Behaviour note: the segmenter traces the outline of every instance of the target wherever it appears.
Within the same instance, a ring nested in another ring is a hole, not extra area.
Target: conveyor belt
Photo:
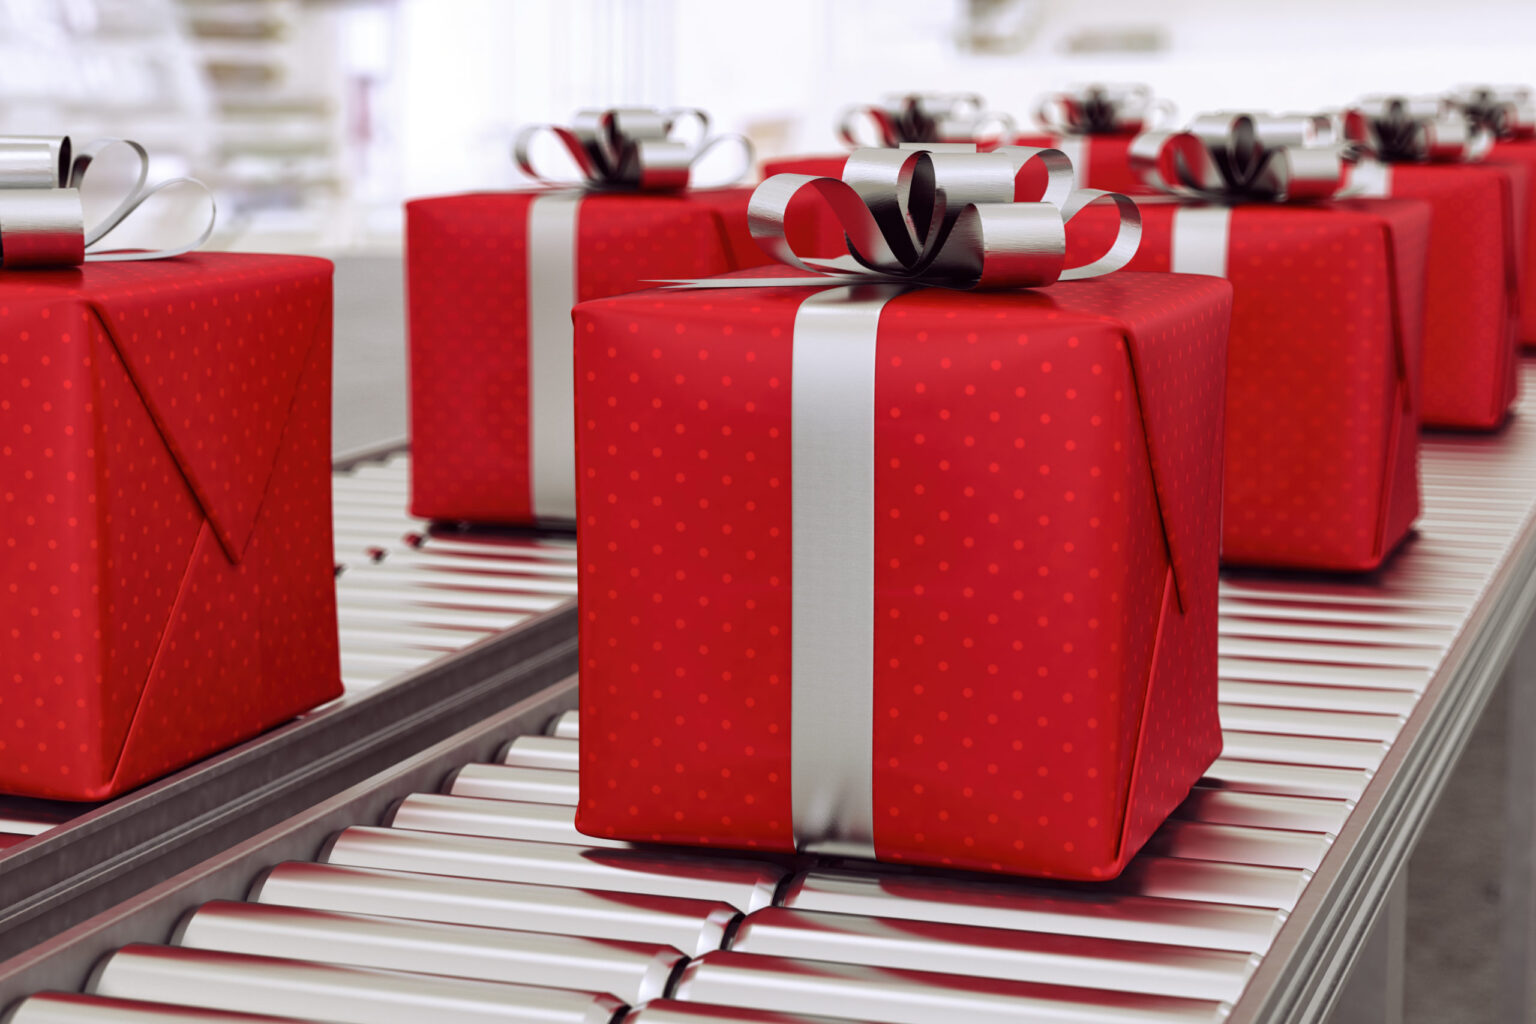
[[[1221,586],[1221,710],[1227,745],[1223,756],[1120,879],[1103,885],[1073,885],[894,869],[861,862],[753,857],[593,842],[574,833],[575,684],[568,680],[219,856],[0,969],[0,1002],[51,988],[90,994],[26,997],[13,1023],[156,1019],[141,999],[172,1003],[223,1021],[235,1010],[287,1018],[345,1021],[463,1020],[600,1022],[805,1021],[808,1015],[866,1021],[1208,1022],[1321,1020],[1535,603],[1536,420],[1518,419],[1497,438],[1435,436],[1424,444],[1425,507],[1420,536],[1380,574],[1343,580],[1228,573]]]

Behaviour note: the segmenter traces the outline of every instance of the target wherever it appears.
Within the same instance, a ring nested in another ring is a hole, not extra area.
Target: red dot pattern
[[[1516,206],[1518,224],[1522,225],[1524,245],[1520,253],[1520,335],[1526,346],[1536,346],[1536,140],[1502,141],[1495,144],[1488,163],[1502,166],[1513,165],[1525,168],[1527,187],[1524,197],[1517,192],[1513,196]]]
[[[0,611],[6,684],[0,691],[0,791],[53,798],[101,799],[245,738],[339,693],[329,505],[330,267],[323,260],[205,254],[161,262],[96,265],[81,271],[0,274],[0,521],[6,540]]]
[[[539,193],[525,191],[436,197],[407,203],[406,216],[413,514],[427,518],[512,523],[532,522],[529,451],[527,228],[529,207]],[[578,213],[577,301],[645,289],[656,279],[703,277],[768,261],[745,227],[749,188],[693,191],[685,195],[588,194]]]
[[[1213,279],[1128,274],[1008,296],[920,290],[891,300],[881,318],[876,383],[874,744],[876,851],[885,860],[1079,878],[1114,875],[1217,754],[1214,612],[1219,495],[1217,458],[1230,286]],[[580,828],[593,835],[777,850],[793,848],[790,799],[791,341],[799,288],[646,294],[582,304],[577,311],[583,725],[597,740],[583,748]]]
[[[1222,558],[1227,564],[1354,570],[1374,568],[1405,535],[1418,511],[1416,423],[1407,398],[1416,391],[1421,344],[1421,286],[1429,210],[1421,203],[1379,200],[1352,204],[1236,206],[1230,225],[1228,275],[1235,292],[1228,360]],[[1174,204],[1142,204],[1143,238],[1131,270],[1170,270]],[[1069,232],[1069,261],[1076,262],[1107,249],[1113,217],[1092,208],[1074,220]]]
[[[1531,182],[1528,170],[1521,165],[1393,165],[1391,192],[1396,198],[1425,200],[1432,209],[1425,304],[1422,420],[1426,425],[1490,430],[1502,424],[1516,395],[1519,340],[1519,251],[1522,246],[1516,220],[1517,195],[1521,211]]]

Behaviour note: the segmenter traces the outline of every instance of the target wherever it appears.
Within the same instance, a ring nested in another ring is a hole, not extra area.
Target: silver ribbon
[[[1528,87],[1466,86],[1447,94],[1446,101],[1475,125],[1501,140],[1526,139],[1536,137],[1536,100]]]
[[[1146,132],[1133,139],[1129,152],[1130,166],[1152,187],[1178,197],[1224,203],[1277,202],[1331,198],[1340,193],[1349,156],[1345,148],[1335,142],[1332,124],[1326,115],[1306,114],[1271,115],[1246,112],[1217,112],[1196,117],[1187,130]],[[1174,181],[1165,177],[1163,164],[1172,162]]]
[[[888,96],[878,104],[850,107],[841,114],[837,126],[838,134],[845,144],[855,149],[872,147],[898,148],[904,145],[953,141],[974,142],[988,149],[1009,142],[1017,132],[1014,120],[1008,114],[987,111],[983,99],[976,93],[911,93]],[[873,132],[873,139],[861,128]]]
[[[578,293],[577,235],[583,191],[559,188],[533,197],[527,215],[527,252],[537,255],[526,260],[527,300],[529,452],[529,487],[531,511],[536,520],[570,521],[576,519],[575,417],[572,307],[576,305]]]
[[[690,187],[694,165],[709,152],[721,146],[737,145],[743,158],[741,168],[718,185],[737,180],[750,169],[753,154],[750,142],[740,135],[709,136],[709,115],[696,108],[665,110],[655,108],[614,108],[580,110],[570,126],[547,124],[527,126],[518,132],[513,145],[513,158],[524,173],[540,181],[561,184],[582,184],[593,189],[674,190]],[[579,180],[546,176],[533,165],[532,152],[533,139],[546,132],[552,134],[564,147],[582,175]],[[690,122],[696,126],[696,138],[685,138],[678,130]]]
[[[123,139],[100,139],[76,150],[69,137],[0,136],[0,265],[5,268],[74,266],[87,262],[155,260],[181,255],[202,246],[212,234],[216,213],[212,192],[194,178],[175,178],[147,187],[149,156],[140,143]],[[209,217],[200,235],[188,244],[145,252],[101,249],[100,243],[155,194],[178,185],[193,185],[209,197]],[[137,180],[112,211],[92,226],[86,227],[80,190],[93,160],[111,146],[125,146],[138,158]]]
[[[897,283],[958,289],[1012,289],[1101,276],[1123,267],[1134,257],[1141,235],[1140,212],[1126,195],[1074,187],[1072,164],[1057,150],[1006,146],[984,154],[960,145],[932,151],[926,148],[857,150],[848,157],[841,179],[800,174],[775,174],[757,187],[749,203],[749,228],[768,254],[791,266],[831,276],[821,283]],[[789,212],[794,199],[808,190],[822,196],[843,229],[847,254],[830,259],[800,257],[789,242]],[[1083,209],[1095,203],[1113,203],[1119,214],[1119,228],[1109,251],[1096,260],[1074,267],[1065,266],[1066,225]],[[1040,202],[1014,202],[1015,179],[1035,159],[1047,168],[1047,183]],[[806,286],[805,277],[774,279],[709,279],[679,283],[689,287]]]
[[[1386,163],[1425,162],[1464,162],[1482,160],[1494,142],[1494,133],[1483,125],[1462,115],[1442,97],[1372,96],[1361,100],[1344,114],[1344,133],[1349,142],[1361,152]]]
[[[1174,108],[1170,100],[1153,100],[1150,88],[1144,85],[1091,84],[1075,86],[1043,97],[1036,105],[1036,119],[1053,132],[1077,135],[1141,132],[1173,116]]]

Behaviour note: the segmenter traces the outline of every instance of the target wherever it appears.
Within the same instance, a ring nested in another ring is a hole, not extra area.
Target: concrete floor
[[[1405,1005],[1405,1024],[1503,1024],[1497,1008],[1497,958],[1504,749],[1502,690],[1483,717],[1410,865]],[[334,450],[339,452],[402,437],[407,434],[402,262],[396,257],[347,257],[336,260],[336,358]]]

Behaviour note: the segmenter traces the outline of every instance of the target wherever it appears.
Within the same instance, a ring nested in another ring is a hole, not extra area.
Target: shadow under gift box
[[[669,193],[587,192],[575,189],[549,189],[425,198],[405,204],[412,460],[411,512],[429,519],[516,524],[574,519],[574,431],[572,425],[570,308],[575,302],[653,287],[655,280],[706,276],[769,262],[746,228],[750,187]]]
[[[1227,207],[1139,201],[1145,232],[1130,269],[1225,276],[1235,288],[1228,358],[1222,557],[1224,564],[1324,570],[1368,570],[1379,566],[1407,534],[1419,512],[1418,416],[1426,253],[1431,213],[1426,204],[1398,199],[1302,204],[1250,204]],[[1105,250],[1115,226],[1092,207],[1075,219],[1068,235],[1069,257],[1076,260]],[[1220,232],[1224,211],[1229,214],[1225,236]]]
[[[1523,205],[1524,219],[1518,229],[1522,244],[1519,251],[1520,307],[1520,336],[1526,347],[1536,347],[1536,138],[1501,140],[1494,145],[1487,162],[1492,166],[1517,166],[1524,172],[1526,187]]]
[[[814,399],[826,379],[796,362],[797,332],[803,302],[843,301],[824,287],[653,291],[582,304],[575,309],[580,488],[582,729],[580,831],[593,836],[780,851],[797,846],[792,778],[804,756],[867,756],[873,785],[848,791],[869,804],[875,855],[889,861],[1083,879],[1115,876],[1216,757],[1215,626],[1223,369],[1232,289],[1215,278],[1127,273],[1009,294],[916,289],[886,303],[861,371],[871,380]],[[841,443],[806,425],[844,403],[872,434],[866,471],[831,482],[800,460]],[[860,539],[838,552],[795,520],[860,516],[825,499],[828,484],[868,498]],[[817,719],[823,684],[868,710],[868,725],[827,714],[819,724],[848,734],[795,752],[795,723]],[[806,647],[813,632],[866,673],[862,682],[830,673]],[[851,585],[852,629],[808,612]]]
[[[1502,425],[1517,393],[1520,322],[1520,285],[1530,174],[1521,164],[1397,164],[1386,166],[1389,185],[1383,194],[1395,199],[1423,200],[1431,209],[1426,287],[1421,421],[1428,426],[1487,430]]]
[[[253,735],[340,694],[330,509],[331,265],[322,259],[201,253],[157,262],[97,263],[78,270],[0,272],[0,573],[0,666],[0,792],[58,799],[104,799]]]

